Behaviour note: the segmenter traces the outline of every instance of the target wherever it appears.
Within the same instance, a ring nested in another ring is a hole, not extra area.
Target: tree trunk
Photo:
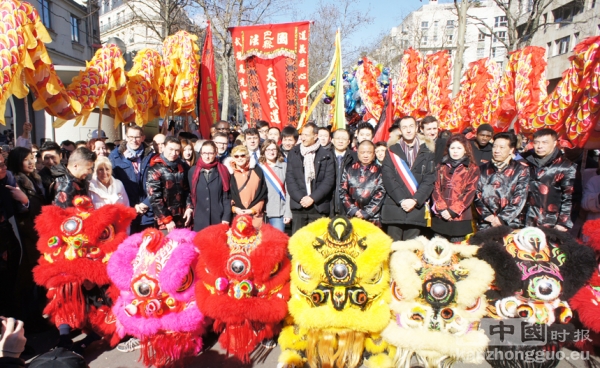
[[[467,17],[467,13],[469,6],[468,0],[455,0],[455,4],[458,8],[458,23],[457,46],[456,54],[454,59],[453,72],[453,97],[456,97],[460,89],[460,82],[462,74],[462,70],[464,63],[463,57],[465,49],[465,40]]]
[[[229,70],[228,63],[226,57],[225,57],[222,64],[222,75],[221,82],[222,84],[221,89],[223,92],[222,96],[221,119],[222,120],[228,121],[229,96]]]

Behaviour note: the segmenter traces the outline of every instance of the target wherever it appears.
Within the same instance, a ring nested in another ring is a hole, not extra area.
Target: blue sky
[[[353,35],[349,41],[354,47],[366,43],[371,44],[374,38],[378,37],[382,33],[389,34],[392,27],[399,25],[403,18],[411,12],[420,8],[423,4],[427,4],[428,0],[421,1],[417,0],[360,0],[355,6],[360,11],[369,11],[374,20],[372,24],[364,26],[363,31]],[[319,0],[300,0],[299,13],[306,14],[318,6]],[[301,19],[287,19],[281,21],[296,21]]]

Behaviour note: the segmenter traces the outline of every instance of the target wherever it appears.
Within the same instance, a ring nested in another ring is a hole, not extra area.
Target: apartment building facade
[[[424,4],[421,8],[409,14],[400,25],[392,29],[390,35],[386,37],[381,47],[374,54],[374,58],[380,57],[384,61],[397,62],[403,51],[411,46],[425,54],[430,54],[442,50],[448,50],[452,56],[456,56],[458,25],[458,16],[454,3],[440,3],[435,0],[430,0],[428,4]],[[470,7],[468,13],[469,17],[466,29],[463,73],[471,62],[486,57],[490,57],[501,65],[505,62],[506,48],[501,41],[507,37],[507,20],[503,11],[491,0],[484,0]],[[488,28],[493,28],[493,36]],[[480,23],[485,23],[488,27],[484,26]]]

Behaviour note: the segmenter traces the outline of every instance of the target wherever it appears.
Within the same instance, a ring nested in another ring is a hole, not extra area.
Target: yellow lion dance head
[[[372,366],[385,366],[384,361],[389,360],[387,345],[378,335],[388,324],[390,317],[389,306],[390,298],[388,261],[392,240],[374,225],[364,220],[337,217],[332,220],[320,219],[299,230],[289,241],[289,251],[292,257],[291,298],[288,304],[290,315],[278,341],[283,349],[279,359],[281,367],[302,367],[306,362],[312,367],[357,367],[366,356],[366,363]]]

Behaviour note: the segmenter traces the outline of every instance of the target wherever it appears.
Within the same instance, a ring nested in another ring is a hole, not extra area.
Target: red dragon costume
[[[234,218],[231,228],[224,224],[211,226],[198,233],[193,241],[200,251],[196,272],[200,280],[196,286],[196,298],[199,308],[205,316],[214,319],[213,329],[221,334],[219,340],[222,347],[245,363],[251,360],[250,355],[262,341],[272,339],[281,329],[281,323],[287,314],[287,303],[290,293],[290,262],[287,256],[287,246],[288,238],[285,234],[266,224],[259,229],[252,226],[252,217],[245,215]],[[258,349],[253,358],[259,361],[264,352]],[[274,343],[263,347],[268,348],[274,347]]]
[[[111,282],[107,274],[107,263],[111,255],[127,236],[127,228],[136,215],[134,209],[120,205],[106,205],[94,211],[90,198],[78,196],[73,201],[74,207],[63,209],[56,206],[45,206],[36,220],[36,229],[39,235],[38,248],[41,254],[38,264],[34,269],[34,279],[37,284],[46,288],[48,301],[44,312],[57,327],[66,324],[73,329],[91,330],[99,334],[113,346],[120,342],[116,330],[116,320],[111,310],[112,304],[118,295],[118,291]]]

